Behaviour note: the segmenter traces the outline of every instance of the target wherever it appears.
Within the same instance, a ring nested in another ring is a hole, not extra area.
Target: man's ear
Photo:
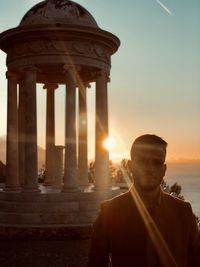
[[[163,169],[163,175],[164,177],[167,169],[167,164],[164,164]]]
[[[127,165],[128,168],[131,173],[132,171],[133,165],[131,160],[128,160]]]

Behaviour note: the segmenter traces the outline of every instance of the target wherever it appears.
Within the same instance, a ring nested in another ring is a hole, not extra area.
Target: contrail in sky
[[[172,15],[172,13],[163,3],[158,0],[155,1],[170,15]]]

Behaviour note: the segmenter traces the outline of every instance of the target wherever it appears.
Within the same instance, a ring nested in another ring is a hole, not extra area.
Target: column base
[[[22,193],[39,193],[42,191],[38,188],[33,189],[31,188],[23,188],[21,192]]]
[[[46,186],[53,186],[54,184],[55,183],[48,181],[50,182],[47,181],[46,183],[45,181],[43,185]]]
[[[74,193],[72,192],[76,193],[81,191],[79,187],[66,187],[62,189],[61,192],[64,193]]]
[[[53,189],[62,189],[63,187],[63,183],[54,183],[52,186]]]
[[[89,186],[89,182],[90,181],[86,182],[79,181],[79,186],[81,187],[85,187]]]
[[[108,185],[110,186],[98,186],[94,185],[93,190],[94,191],[111,191],[112,190],[112,186]]]
[[[10,192],[19,192],[23,189],[19,186],[17,185],[13,186],[15,185],[11,186],[5,186],[3,189],[3,191]]]

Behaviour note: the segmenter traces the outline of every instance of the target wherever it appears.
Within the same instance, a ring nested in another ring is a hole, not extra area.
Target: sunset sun
[[[103,143],[104,148],[105,148],[109,151],[111,151],[116,146],[116,142],[115,138],[111,137],[109,137],[105,139]]]

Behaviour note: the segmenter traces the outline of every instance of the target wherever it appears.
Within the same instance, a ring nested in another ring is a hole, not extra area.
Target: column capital
[[[28,71],[37,72],[41,72],[41,69],[38,68],[34,65],[30,65],[25,67],[24,67],[22,71]]]
[[[89,83],[87,83],[85,84],[86,88],[91,88],[91,84]]]
[[[28,81],[29,84],[30,82],[29,87],[31,83],[32,87],[33,85],[36,86],[37,80],[37,73],[38,69],[33,66],[29,66],[25,68],[24,69],[24,82],[26,85]]]
[[[67,85],[72,82],[74,87],[78,86],[77,85],[77,76],[76,69],[73,67],[68,67],[63,69],[65,70],[63,71],[65,75],[66,81],[66,83]]]
[[[83,84],[85,87],[86,88],[91,88],[91,84],[88,82],[84,82]]]
[[[82,67],[78,65],[74,66],[76,65],[69,65],[65,64],[64,66],[63,64],[63,71],[64,73],[68,72],[72,72],[74,75],[74,73],[77,74],[80,70],[81,72]]]
[[[77,85],[79,88],[79,89],[83,88],[88,89],[86,88],[91,88],[91,84],[88,82],[83,81],[80,79],[77,80]]]
[[[15,73],[10,71],[6,71],[6,77],[7,79],[18,80],[19,77],[18,74]]]
[[[56,90],[58,88],[58,84],[56,83],[45,83],[43,87],[43,89],[52,90]]]
[[[24,79],[23,79],[20,77],[18,81],[18,82],[20,86],[24,86]]]
[[[96,78],[98,78],[104,76],[107,82],[110,82],[110,73],[107,71],[102,69],[102,70],[97,71],[96,74]]]
[[[67,75],[65,76],[70,75],[72,77],[76,85],[77,85],[77,84],[80,79],[79,73],[82,68],[81,66],[77,65],[78,66],[72,65],[64,65],[63,68],[63,73]]]

